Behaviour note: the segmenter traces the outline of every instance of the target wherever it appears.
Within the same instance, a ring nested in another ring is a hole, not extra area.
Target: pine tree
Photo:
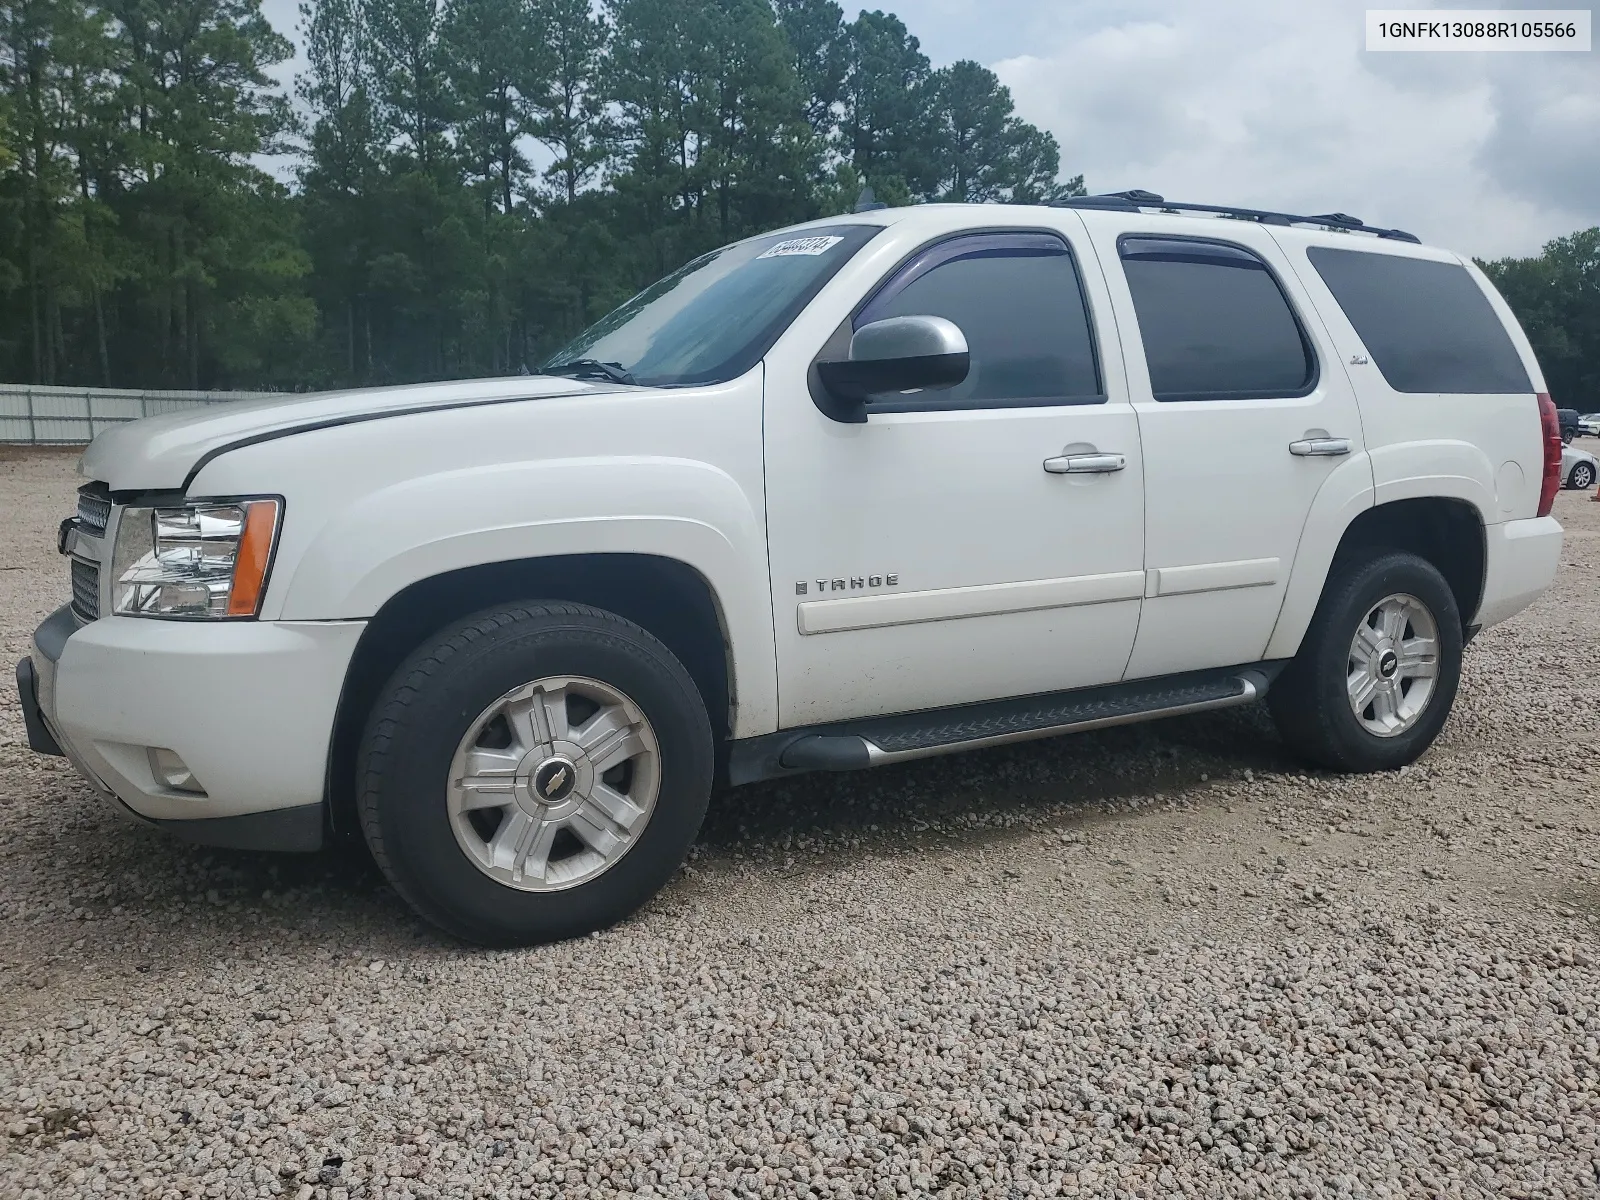
[[[511,214],[529,166],[517,143],[529,128],[530,96],[543,94],[550,67],[539,14],[527,0],[449,0],[440,35],[444,68],[457,120],[455,130],[458,152],[469,174],[483,183],[486,204],[497,201],[503,214]]]
[[[10,347],[25,376],[45,383],[107,377],[103,294],[117,279],[119,250],[113,239],[114,221],[81,168],[92,149],[97,123],[104,119],[112,56],[105,19],[79,0],[22,0],[0,8],[0,77],[8,139],[0,160],[0,228],[9,244],[0,273],[0,293],[21,292]],[[85,306],[95,312],[93,342],[99,353],[88,355],[72,317]]]
[[[863,12],[846,29],[846,70],[841,92],[840,150],[857,174],[892,203],[908,195],[924,195],[930,191],[933,130],[926,88],[931,65],[917,42],[897,16],[879,11]]]
[[[780,24],[789,45],[793,70],[802,95],[803,115],[819,142],[826,144],[834,138],[839,124],[839,109],[848,65],[848,46],[842,8],[832,0],[774,0]]]
[[[606,101],[601,91],[601,73],[610,31],[605,21],[593,14],[588,0],[535,0],[537,19],[545,40],[546,59],[534,85],[525,95],[529,114],[524,130],[547,148],[555,157],[543,175],[567,205],[574,203],[579,192],[593,180],[607,155],[608,126],[604,118]]]
[[[441,0],[364,0],[363,27],[370,49],[374,93],[380,126],[388,136],[390,152],[407,157],[425,171],[439,165],[449,152],[447,130],[453,117],[441,41],[443,14]]]
[[[994,202],[1046,203],[1075,193],[1082,179],[1058,185],[1059,151],[1054,137],[1014,117],[1012,97],[993,72],[970,60],[963,60],[932,73],[924,87],[929,118],[927,199],[958,202]]]
[[[298,169],[304,243],[313,263],[310,286],[321,314],[325,358],[311,373],[314,379],[326,375],[348,382],[363,382],[372,376],[372,356],[369,274],[372,254],[370,222],[377,218],[371,193],[379,178],[381,150],[373,106],[371,68],[361,0],[320,0],[300,5],[307,69],[297,80],[297,91],[311,118],[308,147]]]
[[[280,149],[292,123],[289,106],[265,70],[290,56],[290,44],[263,18],[258,0],[115,0],[110,8],[132,113],[128,145],[130,187],[113,202],[125,233],[143,262],[137,278],[124,291],[123,353],[135,376],[193,388],[226,381],[240,371],[270,370],[282,361],[281,348],[310,337],[315,315],[298,284],[308,265],[297,241],[286,190],[252,164],[253,157]]]

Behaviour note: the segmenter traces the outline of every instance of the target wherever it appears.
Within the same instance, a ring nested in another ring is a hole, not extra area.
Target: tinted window
[[[869,304],[855,321],[855,328],[874,320],[903,315],[928,315],[948,318],[964,331],[972,362],[967,378],[957,387],[889,401],[876,407],[992,403],[1005,404],[1093,402],[1102,398],[1086,307],[1075,263],[1064,241],[1046,234],[973,235],[941,243],[917,255]]]
[[[639,385],[668,386],[718,382],[737,377],[757,363],[784,329],[839,268],[882,227],[871,225],[842,225],[754,237],[703,255],[626,302],[549,358],[544,369],[589,358],[626,370]]]
[[[1306,393],[1315,378],[1315,363],[1301,329],[1275,278],[1256,255],[1235,246],[1195,241],[1129,237],[1119,243],[1124,270],[1133,298],[1155,398],[1162,401],[1280,397]]]
[[[1389,385],[1400,392],[1449,393],[1520,393],[1534,390],[1516,349],[1482,289],[1462,265],[1367,251],[1312,247],[1307,255],[1340,305]]]

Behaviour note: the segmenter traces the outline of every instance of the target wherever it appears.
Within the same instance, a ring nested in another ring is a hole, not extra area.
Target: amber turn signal
[[[227,613],[231,617],[252,617],[258,613],[278,519],[278,500],[259,500],[248,503],[246,518],[236,557]]]

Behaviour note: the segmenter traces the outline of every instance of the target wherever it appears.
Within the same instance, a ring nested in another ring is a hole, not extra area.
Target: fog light
[[[168,788],[201,796],[206,794],[186,764],[176,752],[168,748],[150,747],[148,751],[149,764],[156,781]]]

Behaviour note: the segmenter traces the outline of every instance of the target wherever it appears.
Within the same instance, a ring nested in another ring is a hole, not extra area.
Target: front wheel
[[[512,605],[478,614],[426,642],[397,670],[370,717],[360,758],[360,818],[367,842],[390,883],[422,916],[462,939],[492,945],[518,945],[576,936],[608,926],[639,908],[664,885],[683,860],[703,820],[712,784],[714,745],[704,702],[683,665],[648,631],[613,614],[575,604]]]
[[[1292,749],[1315,764],[1338,771],[1359,772],[1394,769],[1414,761],[1432,744],[1450,713],[1459,683],[1462,649],[1461,619],[1452,591],[1440,572],[1424,559],[1408,553],[1377,551],[1367,558],[1336,563],[1298,655],[1269,690],[1268,703],[1280,733]]]
[[[1582,461],[1574,466],[1568,480],[1568,486],[1573,489],[1580,490],[1586,490],[1595,483],[1595,468],[1590,464]]]

